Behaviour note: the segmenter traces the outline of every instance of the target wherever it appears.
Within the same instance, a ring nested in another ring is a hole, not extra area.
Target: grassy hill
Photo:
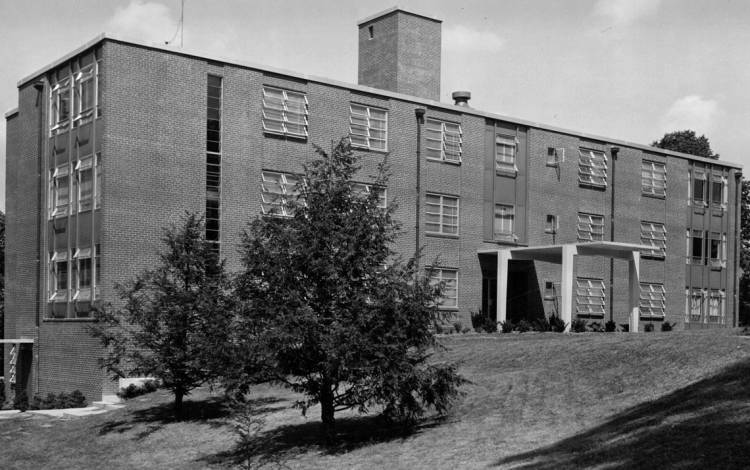
[[[733,331],[709,331],[636,334],[557,334],[461,335],[444,338],[443,358],[460,362],[462,374],[472,382],[452,415],[443,420],[428,420],[413,433],[404,434],[384,426],[379,419],[351,414],[336,415],[342,444],[334,450],[322,447],[316,408],[305,418],[290,405],[295,397],[287,391],[265,386],[254,391],[257,414],[265,419],[264,431],[241,447],[217,396],[204,389],[193,397],[193,420],[177,423],[170,421],[169,396],[162,391],[129,402],[126,409],[82,419],[56,420],[41,418],[0,422],[0,468],[103,468],[194,468],[243,466],[248,463],[269,468],[446,468],[450,469],[485,468],[747,468],[750,461],[750,337],[737,336]]]

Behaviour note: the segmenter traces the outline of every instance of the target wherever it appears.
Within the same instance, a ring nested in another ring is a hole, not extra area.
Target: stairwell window
[[[428,268],[431,286],[441,285],[442,289],[441,296],[438,303],[439,308],[443,308],[454,309],[458,307],[458,270],[449,268]]]
[[[513,138],[496,135],[495,140],[495,167],[496,173],[503,174],[516,175],[518,170],[516,164],[516,152],[517,148],[515,138]]]
[[[296,186],[300,180],[299,176],[294,174],[268,171],[262,171],[262,199],[261,210],[264,215],[272,215],[286,217],[292,217],[294,214],[294,209],[289,204],[299,196],[299,191]]]
[[[437,234],[458,235],[459,207],[459,201],[458,197],[428,193],[426,196],[426,207],[425,228],[426,232]]]
[[[496,204],[495,207],[494,224],[493,233],[495,239],[514,239],[514,206],[510,205]]]
[[[640,290],[639,305],[640,317],[653,318],[664,318],[666,306],[666,293],[663,284],[653,283],[640,283]]]
[[[578,213],[577,220],[577,241],[582,242],[602,241],[604,236],[604,217],[601,215],[582,213]]]
[[[646,245],[650,245],[654,248],[650,250],[642,250],[641,253],[644,256],[654,258],[664,259],[666,250],[666,229],[663,223],[641,221],[641,232],[640,236],[641,244]]]
[[[576,314],[586,316],[603,316],[605,311],[605,288],[603,280],[599,279],[576,278]]]
[[[268,133],[300,138],[306,138],[308,134],[308,124],[309,108],[306,94],[272,87],[263,87],[263,126],[264,132]]]
[[[642,189],[642,194],[662,197],[666,195],[666,167],[664,163],[643,160],[641,167]]]
[[[460,163],[462,155],[462,130],[460,124],[442,121],[434,119],[427,119],[425,123],[425,135],[426,143],[425,148],[426,158],[455,163]]]
[[[355,104],[350,104],[350,137],[351,145],[355,147],[364,148],[372,150],[387,151],[387,112],[386,110]]]
[[[605,153],[601,151],[588,149],[579,149],[579,167],[578,176],[579,184],[582,185],[603,188],[607,186],[607,157]]]

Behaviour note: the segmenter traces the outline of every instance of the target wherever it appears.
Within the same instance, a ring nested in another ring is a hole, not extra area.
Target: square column
[[[567,244],[562,246],[561,295],[561,310],[560,314],[562,321],[566,324],[565,331],[569,333],[572,321],[573,299],[574,262],[577,251],[576,246],[572,244]]]
[[[497,290],[496,317],[497,324],[499,329],[502,322],[506,321],[507,317],[507,297],[508,275],[509,262],[511,258],[511,252],[507,249],[497,251],[497,267],[496,278]]]
[[[629,283],[629,331],[633,333],[638,332],[639,324],[639,312],[640,290],[640,279],[639,272],[640,252],[638,251],[633,251],[628,263]]]

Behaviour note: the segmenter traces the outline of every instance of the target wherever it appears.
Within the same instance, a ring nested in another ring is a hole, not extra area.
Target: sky
[[[750,166],[750,109],[750,0],[397,0],[185,0],[183,41],[185,50],[354,83],[357,78],[357,21],[395,5],[442,20],[442,48],[441,101],[451,103],[451,91],[470,90],[472,108],[611,138],[647,145],[670,131],[690,129],[707,136],[721,159]],[[17,81],[104,32],[157,45],[174,39],[169,47],[179,48],[180,0],[0,0],[0,112],[17,107]],[[0,124],[0,210],[5,208],[5,119]]]

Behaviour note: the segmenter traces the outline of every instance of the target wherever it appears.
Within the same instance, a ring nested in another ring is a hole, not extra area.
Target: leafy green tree
[[[164,387],[173,392],[175,416],[181,418],[183,398],[200,385],[217,378],[221,370],[217,366],[226,351],[227,336],[230,329],[233,307],[230,281],[213,245],[205,239],[203,220],[194,214],[186,214],[183,225],[166,229],[162,239],[167,249],[159,255],[160,264],[152,270],[145,270],[133,280],[117,288],[124,305],[120,308],[104,308],[97,312],[98,323],[91,330],[101,340],[107,352],[101,364],[116,377],[137,376],[151,376],[160,379]]]
[[[374,406],[381,407],[388,418],[404,422],[414,421],[431,407],[444,414],[458,394],[463,379],[457,374],[456,365],[431,361],[431,354],[438,346],[431,328],[437,314],[436,299],[440,292],[416,271],[415,262],[400,262],[391,248],[400,232],[400,226],[392,217],[394,206],[379,208],[377,190],[364,193],[351,184],[359,169],[357,158],[343,139],[328,153],[317,147],[318,158],[304,167],[304,176],[298,185],[299,197],[284,202],[294,217],[259,217],[250,223],[243,237],[241,252],[245,270],[237,279],[237,296],[243,303],[234,341],[242,351],[233,357],[250,358],[251,369],[233,371],[229,389],[246,391],[258,369],[255,361],[262,356],[267,366],[262,372],[263,378],[279,382],[306,397],[299,405],[305,413],[310,406],[320,404],[324,431],[329,442],[335,439],[335,412],[353,408],[364,414]],[[385,187],[388,183],[386,165],[380,165],[373,187]]]
[[[665,149],[689,154],[709,158],[718,159],[720,155],[714,153],[711,148],[708,138],[702,135],[699,138],[693,130],[684,130],[667,133],[659,140],[652,142],[652,146]]]

